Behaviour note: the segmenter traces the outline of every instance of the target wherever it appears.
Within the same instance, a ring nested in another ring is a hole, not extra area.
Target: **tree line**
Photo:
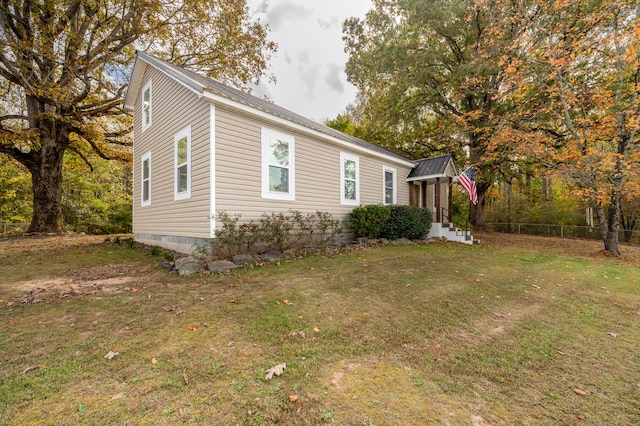
[[[479,203],[468,211],[470,222],[481,230],[485,225],[489,198],[501,184],[511,184],[530,171],[568,182],[574,194],[597,214],[605,249],[618,255],[618,229],[629,218],[623,205],[636,205],[640,191],[638,127],[640,123],[640,7],[635,0],[564,1],[560,0],[373,0],[371,9],[364,18],[350,18],[343,23],[348,79],[359,89],[356,101],[341,115],[327,124],[416,159],[444,152],[455,154],[459,166],[475,166]],[[5,195],[0,208],[10,205],[23,216],[31,214],[30,232],[59,232],[72,220],[70,211],[102,212],[94,218],[110,217],[105,211],[118,210],[116,196],[110,208],[99,207],[115,191],[104,189],[109,185],[127,185],[126,168],[131,156],[131,117],[122,110],[122,101],[136,48],[244,89],[266,75],[268,60],[278,47],[267,39],[268,28],[252,20],[245,2],[232,0],[168,2],[162,1],[6,0],[0,6],[0,153],[10,159],[0,165],[0,183]],[[101,160],[119,159],[125,167],[106,180],[101,177]],[[88,200],[89,210],[79,204],[65,212],[74,199]],[[30,190],[32,203],[23,201]]]
[[[453,152],[461,166],[470,164],[475,166],[479,204],[470,207],[469,220],[478,229],[486,226],[486,208],[490,189],[501,183],[513,181],[533,167],[541,174],[555,175],[570,183],[574,193],[596,212],[605,249],[619,255],[618,234],[623,217],[621,213],[623,200],[633,203],[638,196],[640,155],[638,133],[640,121],[640,5],[634,0],[598,0],[594,1],[528,0],[374,0],[372,9],[362,18],[349,18],[343,25],[348,61],[346,70],[349,80],[358,88],[358,98],[343,115],[328,123],[415,158],[441,152]]]

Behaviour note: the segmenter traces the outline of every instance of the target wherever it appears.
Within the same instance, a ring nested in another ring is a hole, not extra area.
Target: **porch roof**
[[[457,171],[451,154],[447,154],[445,155],[419,160],[410,172],[406,179],[408,181],[434,179],[440,177],[457,177]]]

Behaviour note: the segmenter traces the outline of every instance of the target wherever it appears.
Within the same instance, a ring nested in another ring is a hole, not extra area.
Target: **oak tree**
[[[70,152],[85,161],[92,152],[103,158],[130,159],[130,120],[121,107],[136,47],[181,65],[203,71],[211,77],[243,87],[258,80],[264,73],[269,58],[277,46],[266,39],[266,28],[258,22],[251,22],[246,2],[234,0],[182,1],[150,0],[4,0],[0,4],[0,90],[4,95],[0,105],[0,152],[9,155],[27,168],[31,174],[33,193],[33,213],[30,232],[61,232],[64,228],[61,210],[62,167],[65,153]]]
[[[461,157],[467,152],[471,163],[475,166],[479,204],[470,208],[470,222],[478,228],[484,227],[485,195],[503,164],[503,158],[486,155],[496,134],[501,131],[507,107],[503,101],[507,90],[504,79],[509,67],[518,57],[520,46],[517,42],[526,32],[532,15],[539,11],[528,7],[524,1],[484,1],[470,0],[450,1],[376,0],[364,19],[350,18],[342,25],[349,59],[347,65],[347,77],[358,89],[367,128],[382,136],[378,142],[412,157],[422,157],[433,151],[450,151]]]
[[[576,2],[547,0],[537,6],[547,11],[532,23],[526,58],[514,75],[520,75],[521,84],[514,96],[522,104],[536,105],[520,115],[536,125],[529,128],[538,130],[537,149],[531,152],[571,182],[575,191],[597,214],[605,250],[615,255],[620,253],[618,242],[621,219],[621,204],[623,199],[632,200],[637,194],[638,167],[640,163],[640,7],[635,0]]]

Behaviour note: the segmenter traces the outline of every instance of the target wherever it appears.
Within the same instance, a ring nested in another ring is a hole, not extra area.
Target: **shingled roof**
[[[457,175],[457,172],[453,163],[453,158],[451,154],[441,155],[441,156],[423,159],[418,161],[407,177],[408,181],[428,178],[445,177],[453,177]],[[445,173],[450,162],[453,166],[454,175],[450,176]]]
[[[387,149],[323,125],[293,112],[266,100],[249,94],[197,73],[142,52],[137,51],[136,63],[141,60],[152,65],[171,77],[201,97],[207,92],[236,102],[306,128],[340,140],[407,163],[407,165],[415,164],[415,161]],[[135,101],[129,94],[137,92],[140,82],[133,77],[125,99],[125,108],[132,109]]]

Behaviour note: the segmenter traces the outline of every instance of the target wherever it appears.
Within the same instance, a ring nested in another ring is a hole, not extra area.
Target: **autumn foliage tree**
[[[181,65],[205,71],[210,76],[242,87],[256,81],[263,73],[275,45],[266,39],[266,29],[258,23],[251,22],[245,2],[236,0],[186,1],[145,0],[141,1],[113,0],[98,2],[87,0],[5,0],[0,5],[0,89],[4,95],[0,105],[0,152],[7,154],[26,167],[31,174],[33,193],[33,213],[30,232],[58,232],[63,230],[61,193],[62,189],[62,166],[65,153],[70,152],[88,162],[90,152],[104,158],[128,159],[130,155],[130,121],[121,108],[129,70],[137,47]]]
[[[597,214],[605,249],[615,255],[619,254],[618,239],[621,220],[621,204],[623,199],[633,200],[637,194],[638,167],[640,163],[640,5],[634,0],[575,2],[548,0],[537,5],[543,11],[532,23],[528,34],[526,58],[513,73],[521,81],[514,95],[514,102],[527,107],[526,111],[521,110],[522,122],[529,122],[524,126],[538,137],[531,151],[521,148],[520,153],[526,152],[572,181],[574,190]]]
[[[531,15],[538,11],[526,7],[528,2],[462,0],[454,2],[443,0],[424,2],[405,0],[376,0],[364,19],[350,18],[343,24],[344,38],[349,59],[347,65],[347,77],[358,89],[364,125],[381,136],[377,142],[410,156],[419,158],[435,151],[455,152],[463,163],[466,151],[471,164],[475,165],[479,203],[470,210],[470,222],[478,228],[484,227],[485,195],[503,165],[505,158],[487,154],[490,145],[502,128],[507,110],[505,102],[505,76],[513,62],[517,60],[520,48],[517,42],[526,32]]]

